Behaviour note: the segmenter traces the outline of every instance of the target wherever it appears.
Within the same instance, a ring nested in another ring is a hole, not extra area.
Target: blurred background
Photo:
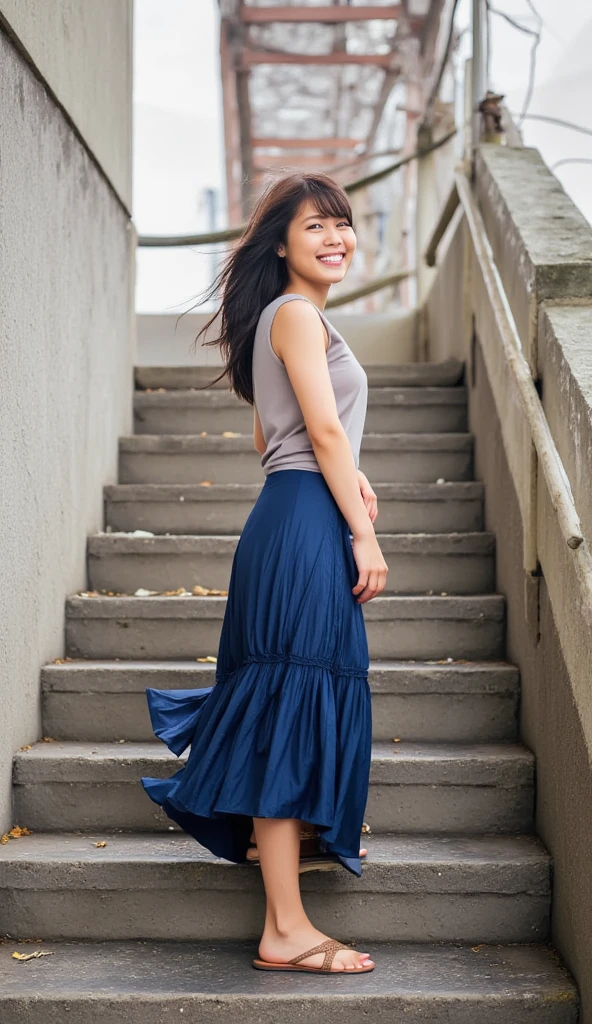
[[[139,234],[168,235],[197,233],[227,226],[229,219],[226,207],[220,52],[220,6],[218,0],[141,0],[135,5],[134,54],[133,215]],[[502,94],[520,129],[525,146],[536,146],[588,220],[592,222],[592,118],[589,99],[592,94],[592,11],[588,0],[503,0],[490,4],[488,22],[489,86]],[[196,295],[211,281],[216,261],[209,252],[185,248],[139,250],[136,299],[139,312],[163,312],[190,308]],[[463,62],[471,51],[471,0],[460,0],[454,14],[454,52],[455,82],[443,82],[442,96],[461,104]],[[383,117],[381,147],[398,149],[404,146],[406,127],[405,107],[406,83],[394,84],[389,101],[393,114]],[[272,87],[259,67],[251,77],[251,95],[261,104],[278,104]],[[357,87],[367,70],[353,66],[341,70],[341,92]],[[588,133],[537,119],[538,115],[578,123]],[[294,121],[287,131],[309,135],[307,124],[298,123],[297,102]],[[305,99],[300,95],[302,116],[307,116]],[[300,85],[309,68],[299,69]],[[312,26],[318,37],[324,26]],[[296,70],[287,68],[292,80]],[[278,26],[285,33],[291,26]]]

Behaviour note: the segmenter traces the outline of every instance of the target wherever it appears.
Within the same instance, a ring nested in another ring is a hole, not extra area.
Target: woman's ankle
[[[269,938],[286,939],[295,932],[305,930],[312,926],[305,913],[285,914],[277,914],[268,912],[265,922],[264,931],[264,935]]]

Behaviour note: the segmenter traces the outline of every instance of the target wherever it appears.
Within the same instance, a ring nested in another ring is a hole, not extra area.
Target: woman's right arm
[[[384,590],[388,568],[377,541],[373,525],[363,500],[350,442],[339,419],[326,356],[324,327],[318,313],[309,301],[295,300],[281,305],[274,316],[271,332],[273,348],[283,362],[298,401],[319,467],[353,534],[353,551],[360,578],[352,591],[356,596],[360,594],[359,603],[364,603]]]

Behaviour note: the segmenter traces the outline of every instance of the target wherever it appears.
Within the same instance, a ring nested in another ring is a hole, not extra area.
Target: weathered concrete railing
[[[484,354],[499,414],[508,458],[521,507],[524,527],[524,569],[535,573],[538,563],[537,526],[537,462],[541,466],[551,502],[562,534],[569,548],[578,550],[584,539],[569,480],[556,447],[535,382],[537,363],[537,295],[528,278],[523,294],[519,294],[521,274],[511,260],[520,258],[516,246],[500,272],[494,258],[492,247],[476,197],[465,174],[459,171],[424,256],[429,266],[435,265],[437,249],[460,203],[470,242],[465,283],[465,299],[472,290],[470,305],[479,337],[492,338],[492,343],[484,346]],[[592,296],[592,249],[588,258],[569,263],[566,275],[570,280],[567,290],[580,297],[588,286]],[[588,613],[592,624],[592,560],[588,545],[584,545],[575,562]],[[514,302],[507,296],[503,283],[503,276],[511,283]],[[520,330],[514,318],[512,306],[516,309],[522,321]],[[486,159],[481,155],[481,171],[488,169]],[[532,166],[532,151],[523,151]],[[562,214],[554,214],[556,219],[562,219]],[[497,156],[489,155],[495,164]]]
[[[475,475],[485,483],[485,524],[496,533],[496,588],[507,601],[507,656],[521,671],[520,734],[537,759],[536,827],[553,857],[555,879],[552,914],[552,938],[578,981],[584,1006],[592,1007],[592,881],[589,869],[592,829],[592,692],[590,677],[592,649],[592,231],[535,150],[483,145],[476,154],[471,181],[460,176],[426,254],[432,262],[440,242],[437,273],[420,319],[424,327],[422,358],[443,359],[453,355],[466,361],[470,429],[475,440]]]

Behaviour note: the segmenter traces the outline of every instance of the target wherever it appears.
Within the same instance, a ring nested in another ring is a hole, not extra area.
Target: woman
[[[305,914],[300,895],[301,839],[314,836],[319,867],[328,861],[361,875],[359,839],[368,790],[371,738],[368,646],[362,605],[383,591],[388,569],[375,536],[376,494],[357,467],[367,401],[367,375],[322,311],[331,285],[344,279],[357,246],[347,194],[331,177],[319,174],[289,174],[270,186],[257,204],[243,235],[208,294],[222,290],[222,305],[203,330],[221,315],[220,347],[233,392],[254,406],[254,439],[266,480],[241,534],[234,556],[216,666],[216,686],[204,691],[146,691],[155,733],[178,755],[190,744],[186,766],[168,780],[142,778],[145,789],[173,820],[216,855],[241,863],[254,859],[260,863],[267,900],[265,924],[254,966],[260,969],[362,973],[375,967],[368,954],[355,951],[317,930]]]

